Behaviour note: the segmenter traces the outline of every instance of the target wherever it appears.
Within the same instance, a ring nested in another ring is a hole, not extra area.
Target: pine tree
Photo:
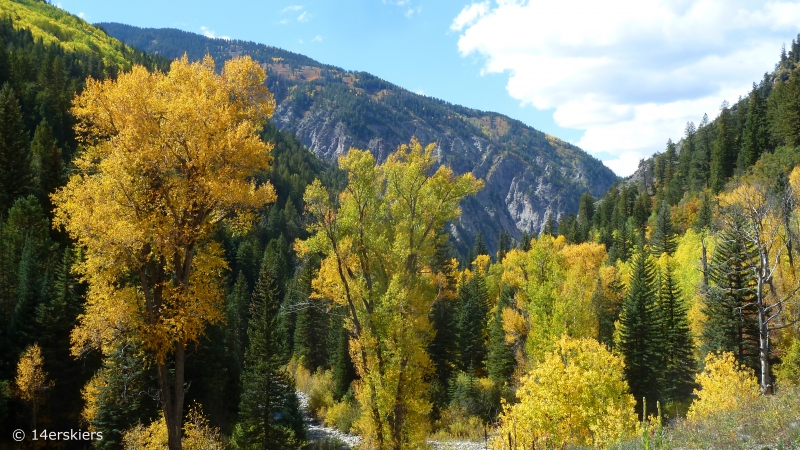
[[[265,258],[261,268],[257,285],[253,294],[250,323],[248,329],[249,346],[245,354],[245,367],[242,377],[243,390],[240,402],[239,415],[239,429],[235,441],[242,447],[280,450],[297,446],[305,436],[293,379],[284,367],[286,361],[284,347],[279,335],[278,316],[280,309],[276,271],[278,266],[274,258]]]
[[[236,281],[227,299],[226,310],[227,322],[225,326],[225,344],[227,351],[227,356],[231,363],[230,368],[238,386],[244,367],[244,357],[245,351],[248,346],[247,333],[247,326],[249,319],[249,301],[250,295],[249,288],[243,271],[239,271]]]
[[[616,279],[612,280],[607,287],[608,295],[604,290],[600,279],[598,279],[591,301],[596,313],[598,320],[598,334],[597,338],[598,342],[605,344],[611,350],[614,346],[614,336],[615,324],[619,319],[621,311],[621,300],[623,297],[624,290],[620,282]]]
[[[477,232],[475,240],[472,253],[474,258],[481,255],[489,255],[488,249],[485,243],[484,237],[482,231]],[[471,260],[467,263],[472,263],[473,261]]]
[[[494,315],[489,336],[489,344],[487,362],[487,369],[490,378],[496,382],[509,381],[516,367],[516,361],[512,347],[505,342],[505,332],[503,328],[503,309],[511,305],[511,300],[514,295],[514,290],[511,286],[505,285],[501,291]]]
[[[623,301],[620,319],[619,338],[619,349],[624,358],[626,376],[632,393],[639,403],[643,397],[655,400],[660,397],[660,382],[659,369],[663,356],[659,351],[662,347],[660,340],[660,332],[656,308],[655,271],[653,263],[646,249],[641,249],[634,259],[629,290]],[[651,405],[656,403],[652,400]]]
[[[295,283],[291,283],[295,292],[289,294],[296,296],[293,304],[296,311],[296,318],[293,345],[293,354],[305,368],[312,372],[325,365],[328,358],[327,351],[327,342],[329,323],[329,317],[327,313],[325,303],[321,301],[311,301],[309,297],[312,290],[311,283],[318,266],[313,261],[309,261],[302,267]]]
[[[486,339],[486,329],[485,325],[488,312],[488,292],[483,274],[478,269],[470,281],[459,290],[459,299],[460,309],[458,313],[457,330],[457,344],[459,352],[459,361],[458,368],[462,371],[475,375],[483,373],[487,354]]]
[[[501,263],[505,256],[511,249],[511,236],[507,231],[503,230],[500,234],[498,240],[498,249],[496,257],[497,257],[496,261]]]
[[[766,109],[766,102],[762,97],[757,86],[754,84],[749,99],[745,125],[742,137],[742,146],[737,161],[737,167],[740,172],[751,166],[758,160],[762,153],[769,150],[769,134]]]
[[[695,151],[693,155],[689,172],[689,177],[691,189],[695,191],[699,191],[709,187],[708,182],[710,169],[711,141],[712,128],[709,124],[708,114],[704,114],[703,118],[694,134]]]
[[[433,259],[432,272],[440,274],[440,293],[431,306],[429,317],[434,336],[428,346],[427,351],[435,368],[431,385],[431,399],[434,405],[433,414],[438,414],[439,410],[444,408],[449,400],[448,395],[449,384],[457,362],[456,328],[457,324],[458,301],[456,289],[456,281],[449,266],[450,252],[451,248],[446,235],[442,235],[435,241],[436,251]]]
[[[33,179],[33,183],[37,196],[49,212],[53,208],[48,195],[56,190],[62,183],[62,160],[61,151],[56,141],[53,136],[52,129],[46,120],[43,119],[36,129],[30,146],[31,152],[31,170]]]
[[[727,102],[723,102],[720,115],[716,121],[716,138],[713,142],[711,157],[711,163],[710,186],[712,192],[717,193],[722,190],[727,179],[732,176],[736,160],[737,152],[733,118]]]
[[[332,372],[334,383],[334,388],[333,395],[335,400],[340,401],[348,392],[352,383],[356,378],[356,372],[350,356],[349,347],[350,337],[349,333],[344,325],[345,308],[339,306],[334,312],[329,331],[329,361]]]
[[[702,350],[706,352],[719,351],[732,351],[740,363],[757,371],[759,366],[758,355],[758,329],[756,312],[752,304],[755,299],[755,278],[751,271],[746,269],[746,261],[754,250],[728,230],[723,229],[711,260],[709,277],[712,285],[706,295],[704,313],[708,319],[704,324]]]
[[[15,199],[26,193],[30,186],[30,155],[28,147],[28,136],[25,130],[22,113],[19,104],[9,83],[5,83],[0,91],[0,215],[11,207]]]
[[[651,250],[654,256],[659,257],[662,253],[666,253],[671,256],[674,254],[677,246],[676,234],[672,222],[670,214],[671,209],[667,202],[663,200],[656,219],[656,226],[651,241]]]
[[[549,212],[543,228],[541,234],[553,236],[558,236],[558,226],[556,222],[555,218],[553,214]]]
[[[673,261],[667,260],[659,274],[659,287],[657,308],[658,322],[661,327],[662,337],[661,342],[663,346],[661,350],[663,357],[663,382],[662,399],[669,401],[674,401],[688,398],[692,391],[695,369],[692,340],[687,315],[688,308],[681,297],[681,293],[675,279],[675,270]]]

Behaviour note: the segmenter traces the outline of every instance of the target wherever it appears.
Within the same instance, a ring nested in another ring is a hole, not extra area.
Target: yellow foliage
[[[217,223],[225,219],[235,228],[245,229],[253,217],[252,211],[274,200],[274,189],[268,184],[257,186],[250,180],[254,172],[269,168],[271,146],[261,141],[259,132],[275,103],[263,84],[266,74],[250,57],[228,61],[219,76],[210,57],[192,64],[185,57],[172,63],[170,73],[150,73],[140,65],[112,80],[99,81],[88,79],[86,89],[75,99],[72,112],[78,120],[76,129],[86,150],[75,161],[76,170],[65,187],[53,194],[56,226],[63,226],[85,251],[85,259],[76,268],[89,285],[86,311],[73,335],[73,350],[77,355],[87,347],[104,347],[124,330],[136,331],[159,362],[176,346],[197,339],[207,324],[223,320],[220,278],[226,267],[222,248],[211,237]]]
[[[565,333],[574,337],[596,337],[598,329],[598,322],[591,301],[602,262],[606,257],[604,246],[594,243],[568,245],[563,236],[556,238],[545,235],[532,241],[531,249],[527,252],[515,249],[508,252],[502,264],[502,281],[518,289],[512,307],[503,311],[506,342],[522,344],[528,356],[536,360],[549,350],[555,339]]]
[[[623,377],[624,364],[620,358],[613,355],[601,344],[591,339],[575,339],[564,336],[555,342],[555,349],[547,354],[521,381],[522,385],[517,392],[517,403],[512,405],[505,403],[497,436],[492,442],[492,449],[497,450],[529,448],[562,448],[566,446],[583,446],[602,447],[634,434],[637,424],[634,400]]]
[[[346,324],[351,333],[351,355],[360,379],[354,386],[362,414],[354,426],[361,431],[368,448],[413,448],[423,446],[428,426],[427,376],[433,367],[425,350],[432,336],[428,315],[434,300],[452,295],[442,288],[443,273],[431,273],[430,263],[437,235],[447,222],[457,218],[460,213],[459,203],[465,197],[478,191],[483,185],[470,174],[455,176],[451,169],[442,166],[435,170],[434,144],[424,147],[414,138],[409,145],[403,145],[382,164],[378,165],[370,152],[354,149],[339,159],[339,165],[348,175],[348,185],[339,197],[338,206],[334,206],[327,191],[317,179],[304,194],[307,209],[313,220],[309,226],[311,238],[294,243],[298,254],[320,253],[325,255],[313,284],[315,298],[326,298],[346,307],[349,312]]]
[[[734,355],[729,352],[718,354],[710,353],[706,358],[704,371],[697,375],[697,382],[701,389],[694,389],[694,394],[697,398],[692,403],[686,417],[691,420],[697,420],[711,416],[716,412],[732,410],[748,402],[755,400],[759,395],[759,386],[757,380],[748,369],[737,363]]]
[[[38,408],[44,402],[46,391],[54,385],[54,382],[47,379],[47,374],[43,369],[43,359],[40,346],[38,344],[34,344],[26,348],[19,360],[17,367],[17,373],[15,381],[16,386],[15,393],[20,399],[31,406],[33,413],[34,427],[35,425]]]
[[[207,418],[203,415],[201,407],[197,404],[193,404],[190,408],[183,429],[182,447],[186,450],[220,450],[224,449],[218,428],[211,427]],[[168,437],[166,421],[162,413],[160,418],[147,426],[140,424],[128,430],[123,433],[123,447],[128,450],[162,450],[168,447]]]

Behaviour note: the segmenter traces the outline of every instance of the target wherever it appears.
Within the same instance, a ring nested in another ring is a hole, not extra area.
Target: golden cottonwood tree
[[[563,236],[556,238],[544,235],[538,239],[533,240],[529,251],[511,250],[504,259],[502,281],[517,289],[513,305],[503,311],[507,342],[516,342],[520,347],[524,345],[527,354],[517,356],[536,360],[544,354],[561,335],[566,334],[573,337],[596,337],[598,329],[598,321],[591,302],[601,264],[607,255],[602,245],[594,243],[568,245]]]
[[[521,381],[521,386],[517,392],[517,402],[512,405],[505,402],[500,419],[501,424],[496,437],[491,443],[494,450],[509,450],[539,448],[563,448],[567,446],[581,446],[604,447],[635,432],[636,424],[635,401],[624,378],[624,362],[607,350],[605,346],[592,339],[575,339],[563,336],[554,342],[554,350],[547,353]]]
[[[695,399],[688,410],[687,418],[691,420],[698,420],[711,416],[716,413],[730,410],[754,400],[759,396],[759,384],[749,369],[737,363],[733,353],[727,352],[719,354],[709,353],[705,360],[705,369],[697,377],[696,381],[700,388],[694,390]]]
[[[141,65],[111,81],[88,80],[85,90],[76,98],[72,112],[78,120],[76,129],[86,150],[75,160],[76,171],[66,186],[53,195],[56,226],[63,226],[85,251],[85,258],[76,268],[89,286],[86,309],[72,335],[73,352],[77,355],[88,348],[110,349],[110,344],[130,332],[135,333],[157,366],[170,449],[180,449],[184,386],[185,346],[203,333],[205,326],[223,320],[223,301],[219,284],[221,273],[226,267],[221,246],[211,238],[219,221],[228,220],[235,229],[245,229],[252,220],[254,210],[274,200],[275,194],[271,184],[256,186],[251,177],[256,171],[269,168],[271,146],[260,140],[259,133],[274,108],[274,101],[264,84],[266,74],[249,56],[227,61],[221,74],[217,74],[211,57],[192,64],[185,57],[172,63],[169,73],[149,72]]]
[[[480,190],[482,183],[470,174],[455,176],[450,169],[442,166],[432,173],[435,161],[433,144],[423,148],[415,138],[409,145],[403,145],[380,166],[369,152],[355,149],[339,159],[339,166],[348,173],[349,183],[335,203],[318,180],[307,188],[304,198],[309,212],[314,218],[308,229],[313,234],[308,240],[296,242],[295,248],[301,255],[317,252],[324,255],[318,275],[313,282],[316,296],[330,299],[346,307],[349,313],[346,323],[351,334],[351,354],[360,378],[355,387],[362,414],[357,425],[363,433],[366,447],[374,450],[423,447],[428,425],[427,415],[431,407],[427,397],[427,376],[431,370],[431,363],[425,349],[433,336],[428,316],[432,304],[437,297],[438,277],[428,266],[434,252],[434,239],[445,223],[458,217],[460,200]]]

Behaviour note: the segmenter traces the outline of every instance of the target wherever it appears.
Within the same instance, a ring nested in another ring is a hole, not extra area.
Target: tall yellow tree
[[[218,280],[226,266],[220,245],[211,238],[218,223],[226,220],[234,230],[245,230],[253,219],[255,209],[274,201],[274,190],[268,183],[257,187],[251,175],[269,167],[271,146],[261,141],[259,132],[274,109],[274,101],[264,84],[266,73],[249,57],[229,60],[219,75],[210,56],[193,64],[185,57],[172,63],[169,73],[149,72],[139,65],[115,80],[98,81],[89,79],[83,93],[76,97],[72,111],[78,120],[76,130],[85,149],[75,161],[76,170],[66,186],[53,195],[56,226],[63,226],[85,251],[85,259],[76,268],[89,286],[86,309],[72,335],[73,352],[77,355],[89,348],[110,349],[110,344],[128,332],[136,333],[157,366],[170,450],[180,449],[184,386],[185,346],[198,339],[206,326],[223,320],[223,302]]]
[[[309,228],[311,238],[296,243],[295,247],[301,255],[316,252],[324,255],[319,273],[313,283],[316,296],[330,299],[346,307],[350,313],[346,322],[351,334],[351,353],[360,378],[355,391],[363,412],[357,424],[365,438],[367,448],[378,449],[418,448],[425,445],[430,404],[427,398],[427,376],[431,370],[431,362],[425,350],[433,335],[427,314],[437,297],[438,277],[430,268],[436,235],[447,222],[458,217],[460,200],[480,190],[482,183],[470,174],[455,176],[450,169],[442,166],[434,172],[434,144],[423,148],[417,140],[401,147],[379,166],[370,152],[354,149],[339,159],[339,166],[348,173],[349,183],[335,203],[318,180],[308,187],[304,197],[308,211],[314,219]]]
[[[19,360],[17,368],[17,375],[15,380],[16,386],[15,393],[22,400],[30,405],[32,413],[32,426],[35,430],[37,421],[37,415],[39,408],[45,400],[46,391],[54,385],[53,381],[47,380],[47,374],[43,369],[44,362],[39,344],[34,344],[26,349]]]

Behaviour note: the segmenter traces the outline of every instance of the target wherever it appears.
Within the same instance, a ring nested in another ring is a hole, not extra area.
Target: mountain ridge
[[[191,61],[209,54],[219,63],[223,60],[246,54],[259,62],[268,74],[268,86],[275,96],[277,105],[272,121],[283,131],[292,131],[303,144],[323,159],[334,160],[352,147],[368,149],[381,161],[403,143],[407,143],[414,136],[425,144],[436,141],[439,161],[451,166],[456,173],[471,172],[486,181],[486,188],[474,198],[463,203],[461,219],[449,228],[463,254],[479,231],[483,234],[491,251],[496,249],[499,234],[504,231],[519,239],[523,232],[540,232],[550,214],[558,218],[577,211],[580,196],[587,191],[599,198],[618,178],[598,160],[579,148],[501,114],[477,110],[417,94],[366,72],[348,71],[332,65],[320,63],[308,57],[267,45],[237,40],[211,38],[175,29],[149,29],[114,23],[98,23],[99,27],[120,41],[146,52],[174,59],[186,54]]]

